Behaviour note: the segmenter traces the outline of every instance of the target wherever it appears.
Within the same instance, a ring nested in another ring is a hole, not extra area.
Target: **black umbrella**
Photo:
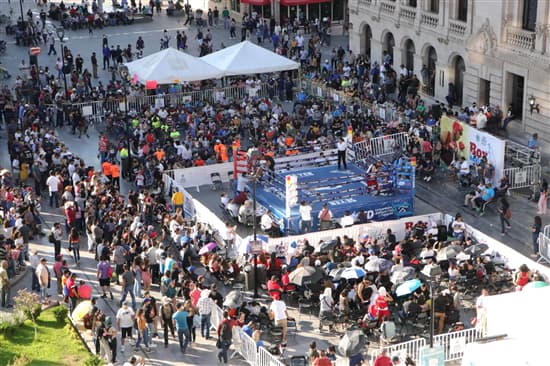
[[[364,347],[366,347],[366,338],[364,334],[361,330],[352,330],[347,332],[341,339],[338,345],[338,351],[342,356],[349,357],[357,354],[363,351]]]
[[[474,256],[476,256],[486,251],[490,247],[486,244],[481,243],[479,244],[475,244],[468,247],[464,250],[465,253],[470,254]]]
[[[303,266],[297,268],[289,274],[289,279],[291,283],[295,284],[300,286],[308,284],[314,284],[321,280],[324,276],[324,273],[319,269],[315,267],[309,266]]]
[[[326,241],[321,242],[319,248],[319,252],[326,252],[332,250],[337,245],[337,241],[336,240],[333,240],[324,242]]]

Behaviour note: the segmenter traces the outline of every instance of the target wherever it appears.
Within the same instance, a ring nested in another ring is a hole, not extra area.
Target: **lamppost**
[[[252,182],[253,192],[252,190],[253,196],[253,232],[254,254],[254,291],[253,298],[259,298],[258,291],[258,281],[257,276],[258,278],[257,257],[257,220],[256,216],[257,202],[256,195],[257,177],[255,174],[251,176]]]
[[[64,51],[64,45],[63,45],[65,30],[64,32],[64,28],[60,27],[56,28],[56,33],[60,41],[61,52],[62,62],[62,71],[64,83],[65,97],[66,99],[68,91],[67,87],[66,70],[65,60]]]
[[[429,342],[430,348],[433,348],[434,337],[435,327],[435,316],[434,312],[435,306],[434,307],[435,298],[434,285],[434,281],[442,272],[441,267],[438,265],[430,264],[425,266],[421,272],[425,278],[429,288],[431,300],[430,309],[430,327]]]
[[[131,135],[132,129],[130,117],[128,107],[128,102],[127,98],[128,92],[126,85],[123,89],[124,96],[125,110],[124,109],[125,115],[125,124],[127,129],[126,138],[127,147],[128,153],[128,167],[127,176],[129,181],[132,181],[132,175],[133,165],[131,147]]]

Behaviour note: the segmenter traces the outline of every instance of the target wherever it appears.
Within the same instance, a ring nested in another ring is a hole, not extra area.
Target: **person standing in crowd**
[[[122,294],[120,302],[120,306],[125,301],[128,294],[130,294],[132,303],[132,307],[135,311],[136,307],[136,300],[133,289],[134,287],[135,276],[133,272],[128,264],[124,264],[124,271],[121,276],[122,280]]]
[[[481,330],[482,334],[485,334],[486,326],[486,320],[487,315],[484,300],[489,295],[488,288],[482,288],[481,295],[477,298],[476,303],[476,320],[475,324],[477,329]]]
[[[151,352],[151,349],[149,345],[149,337],[146,319],[145,318],[145,313],[143,307],[137,310],[136,316],[137,336],[137,340],[135,346],[135,351],[139,351],[142,340],[147,352]]]
[[[499,209],[499,215],[501,226],[501,235],[505,235],[505,225],[506,223],[506,228],[510,229],[511,228],[509,220],[510,220],[511,216],[510,206],[505,196],[502,196],[500,200],[501,206]]]
[[[451,225],[452,231],[452,236],[462,241],[464,240],[466,227],[464,221],[463,223],[462,217],[460,213],[457,213],[454,220]]]
[[[327,230],[331,228],[332,226],[332,218],[333,216],[331,211],[328,207],[328,203],[324,203],[321,210],[318,215],[320,230]]]
[[[162,305],[160,308],[160,317],[161,325],[163,329],[164,343],[165,348],[167,348],[169,343],[168,338],[170,332],[173,338],[175,338],[175,334],[174,325],[172,318],[175,312],[174,306],[170,298],[164,296],[162,299]]]
[[[8,268],[8,263],[5,259],[0,262],[0,306],[3,308],[9,308],[13,306],[10,303],[11,298],[10,287],[10,283],[7,270]]]
[[[40,263],[37,267],[35,271],[38,281],[40,288],[40,301],[44,304],[48,304],[49,300],[48,289],[50,281],[50,275],[49,270],[47,266],[47,262],[46,258],[41,258]]]
[[[538,210],[537,214],[541,215],[545,215],[547,212],[548,189],[548,184],[549,183],[544,180],[541,186],[539,199],[537,204]]]
[[[51,230],[50,237],[49,241],[50,240],[54,246],[54,258],[59,256],[60,254],[61,256],[61,241],[63,237],[63,230],[61,224],[56,222],[53,226]]]
[[[312,228],[312,218],[311,214],[312,210],[312,206],[308,204],[304,199],[300,204],[299,211],[301,219],[300,224],[300,232],[303,234],[310,232]]]
[[[286,343],[287,329],[287,324],[288,314],[286,305],[280,298],[280,294],[273,294],[273,301],[270,306],[270,315],[273,319],[276,327],[282,327],[282,343]]]
[[[118,329],[121,333],[121,352],[124,353],[125,351],[125,344],[127,338],[132,339],[132,332],[134,323],[135,315],[134,311],[129,307],[126,301],[122,303],[122,307],[119,308],[116,314],[117,325]]]
[[[232,341],[232,334],[233,322],[229,315],[228,311],[223,311],[223,320],[219,325],[217,331],[218,340],[217,343],[217,348],[220,350],[217,355],[219,362],[228,363],[228,349],[230,348]]]
[[[532,236],[532,242],[534,254],[531,256],[536,258],[539,254],[539,234],[541,233],[542,227],[542,220],[540,216],[536,216],[535,215],[533,224],[531,228]]]
[[[173,207],[174,207],[174,212],[178,211],[178,209],[182,210],[183,212],[184,198],[185,200],[183,193],[176,187],[171,199]]]
[[[343,139],[345,138],[340,137],[337,143],[338,164],[338,169],[340,169],[342,165],[345,171],[346,169],[347,171],[346,152],[348,143]]]
[[[56,207],[54,208],[59,208],[59,187],[61,182],[60,181],[58,177],[56,176],[55,171],[51,170],[49,176],[46,181],[46,185],[48,186],[49,198],[49,203],[51,208]]]
[[[100,258],[100,261],[97,266],[97,277],[99,281],[99,284],[103,292],[102,297],[104,300],[107,296],[107,291],[108,291],[112,301],[113,295],[110,285],[113,270],[108,258],[104,256]]]
[[[69,242],[69,250],[72,251],[74,260],[77,267],[80,263],[80,240],[81,240],[79,231],[75,228],[77,227],[72,227],[70,231],[68,240]]]
[[[213,301],[210,297],[210,290],[204,288],[200,293],[200,297],[197,303],[198,313],[199,311],[200,320],[201,336],[207,340],[210,339],[211,314],[214,305],[215,305]]]
[[[101,345],[107,355],[108,360],[112,365],[116,364],[117,348],[117,344],[116,329],[112,325],[112,320],[108,315],[105,319],[105,326],[102,338],[101,339],[102,345]]]
[[[173,314],[172,318],[173,324],[177,331],[180,350],[184,355],[188,344],[190,336],[188,325],[187,321],[188,313],[184,308],[184,304],[179,304],[176,313]]]

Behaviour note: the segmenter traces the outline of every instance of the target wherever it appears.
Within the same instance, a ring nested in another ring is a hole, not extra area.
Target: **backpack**
[[[53,243],[55,243],[55,239],[54,234],[52,229],[48,235],[48,242]]]
[[[113,269],[111,265],[110,264],[107,270],[107,278],[111,279],[113,275]]]
[[[231,327],[228,320],[227,320],[223,322],[221,327],[220,334],[221,339],[225,341],[230,343],[232,339],[232,334]]]

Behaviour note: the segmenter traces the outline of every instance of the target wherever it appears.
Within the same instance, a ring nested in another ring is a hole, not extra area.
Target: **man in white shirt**
[[[466,161],[464,157],[462,157],[458,174],[459,178],[469,174],[470,172],[470,165],[468,161]]]
[[[480,130],[482,130],[486,128],[487,124],[487,118],[483,110],[484,109],[480,109],[476,118],[476,128]]]
[[[343,217],[340,220],[340,224],[342,228],[349,227],[353,225],[354,223],[354,219],[350,212],[346,210]]]
[[[132,332],[134,321],[135,314],[132,308],[127,305],[129,304],[125,301],[122,305],[122,307],[117,311],[116,316],[117,326],[121,334],[121,352],[124,353],[125,349],[125,340],[127,337],[131,339],[132,337]]]
[[[346,171],[347,167],[346,158],[347,143],[343,138],[339,138],[338,142],[337,143],[338,163],[338,169],[340,169],[342,164],[343,166]]]
[[[324,292],[319,296],[320,301],[319,322],[319,327],[318,329],[321,333],[323,326],[323,321],[331,321],[333,318],[333,311],[334,301],[332,295],[332,288],[325,288]]]
[[[302,234],[310,232],[312,227],[312,215],[311,217],[312,206],[306,203],[306,201],[301,201],[300,207],[299,208],[299,212],[301,217],[300,226],[300,230]]]
[[[249,181],[249,179],[246,175],[245,173],[238,175],[237,180],[235,196],[239,192],[244,192]]]
[[[274,293],[274,300],[270,306],[270,314],[274,321],[276,327],[281,327],[283,331],[282,338],[282,343],[286,343],[287,327],[287,322],[288,316],[286,304],[280,299],[280,295]]]
[[[268,209],[263,215],[262,214],[260,225],[261,223],[261,228],[269,235],[275,237],[279,237],[281,233],[280,234],[280,229],[276,222],[275,223],[271,216],[272,214],[271,210]]]
[[[46,181],[46,185],[48,186],[50,207],[54,207],[54,203],[55,204],[55,208],[59,208],[59,194],[58,189],[60,181],[53,171],[50,171],[50,174]]]

